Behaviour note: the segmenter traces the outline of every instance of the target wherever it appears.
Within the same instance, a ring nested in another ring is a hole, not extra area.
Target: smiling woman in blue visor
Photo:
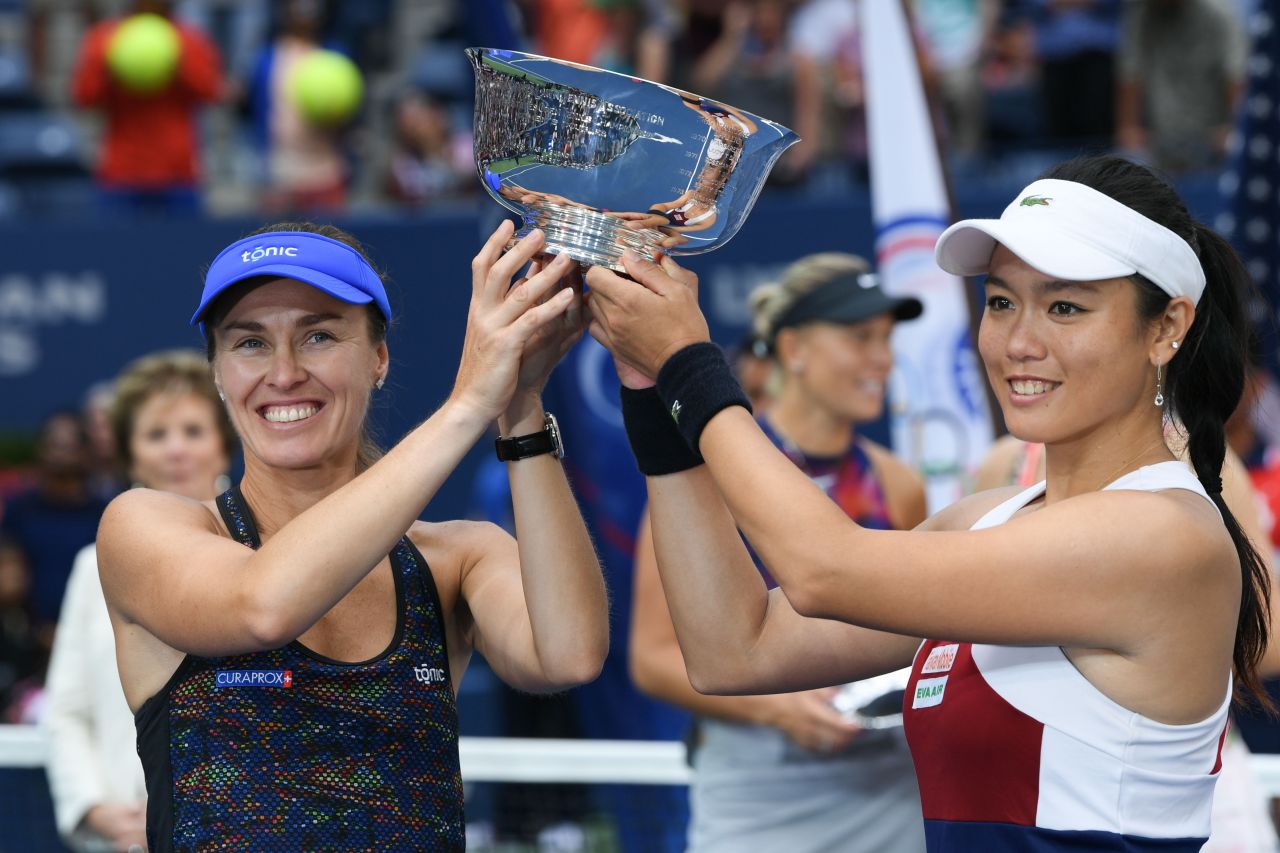
[[[382,458],[364,434],[368,404],[388,378],[391,310],[381,278],[353,237],[331,226],[292,223],[268,228],[229,246],[211,263],[194,322],[203,328],[214,377],[244,447],[244,479],[211,502],[138,488],[115,500],[104,517],[99,536],[100,563],[126,697],[135,712],[148,793],[149,850],[462,850],[464,841],[455,693],[472,651],[479,650],[503,679],[524,691],[558,690],[595,678],[607,649],[607,610],[600,568],[562,468],[559,430],[539,400],[550,371],[582,333],[581,287],[567,277],[567,258],[541,263],[542,235],[536,231],[503,256],[512,228],[502,224],[472,262],[472,301],[457,379],[449,399]],[[499,457],[507,460],[519,543],[494,526],[465,522],[426,524],[417,518],[455,466],[496,420]]]

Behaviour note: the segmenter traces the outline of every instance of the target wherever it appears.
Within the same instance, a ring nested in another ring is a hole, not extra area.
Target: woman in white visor
[[[614,352],[624,384],[624,410],[640,468],[646,472],[657,561],[691,681],[707,693],[768,693],[845,683],[912,664],[903,715],[919,779],[929,850],[1199,850],[1205,840],[1228,710],[1235,690],[1258,695],[1257,664],[1267,642],[1269,582],[1261,561],[1220,496],[1225,422],[1241,393],[1244,375],[1246,273],[1225,240],[1192,218],[1174,190],[1143,167],[1107,156],[1062,163],[1020,193],[997,220],[964,220],[945,231],[937,246],[938,264],[957,275],[987,275],[978,349],[1011,433],[1046,446],[1046,480],[1035,485],[986,491],[956,503],[910,532],[868,530],[851,521],[775,448],[753,419],[697,308],[695,278],[666,258],[659,267],[628,258],[627,270],[643,287],[598,267],[589,273],[594,334]],[[1166,416],[1176,417],[1188,431],[1191,468],[1173,458],[1161,429]],[[734,527],[741,528],[780,586],[768,593]]]

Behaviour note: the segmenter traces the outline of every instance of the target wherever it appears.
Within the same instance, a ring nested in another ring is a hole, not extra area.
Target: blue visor
[[[264,276],[293,279],[310,285],[344,302],[355,304],[375,303],[390,324],[391,310],[381,278],[359,252],[336,240],[309,232],[284,231],[263,233],[239,240],[226,248],[215,258],[206,275],[200,303],[190,322],[203,325],[203,316],[213,301],[233,285],[250,278]]]

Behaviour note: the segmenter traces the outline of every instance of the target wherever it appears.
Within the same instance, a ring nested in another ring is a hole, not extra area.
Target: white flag
[[[860,30],[866,94],[869,154],[878,269],[887,293],[919,297],[925,306],[921,318],[899,324],[894,333],[895,373],[890,392],[894,449],[924,475],[931,514],[966,494],[967,480],[991,444],[993,433],[985,388],[985,377],[971,338],[969,305],[963,279],[942,271],[933,260],[936,240],[951,221],[951,211],[938,150],[907,17],[900,0],[862,0]]]

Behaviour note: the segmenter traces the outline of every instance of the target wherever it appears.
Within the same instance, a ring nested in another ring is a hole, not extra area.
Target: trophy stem
[[[623,252],[629,249],[644,258],[652,261],[666,235],[654,228],[635,229],[626,227],[626,220],[588,208],[546,201],[529,204],[524,216],[524,225],[514,234],[510,245],[536,228],[544,231],[547,252],[551,254],[566,253],[583,264],[609,267],[617,272],[625,273],[620,259]]]

